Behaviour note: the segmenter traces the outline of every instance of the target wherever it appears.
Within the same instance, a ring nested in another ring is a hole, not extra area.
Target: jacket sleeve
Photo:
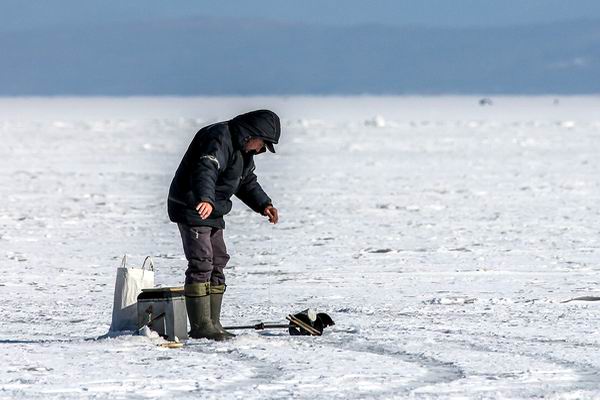
[[[213,136],[205,139],[200,145],[198,150],[195,154],[194,159],[189,161],[194,164],[191,167],[191,188],[194,195],[198,202],[209,202],[214,208],[216,203],[215,196],[215,186],[218,176],[226,168],[229,157],[229,149],[220,136]]]
[[[267,206],[273,203],[257,181],[257,177],[252,169],[241,183],[235,195],[250,208],[256,212],[262,214],[264,210]]]

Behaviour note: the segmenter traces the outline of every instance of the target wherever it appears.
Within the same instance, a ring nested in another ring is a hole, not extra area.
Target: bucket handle
[[[153,271],[154,271],[154,266],[153,261],[151,257],[152,256],[147,256],[144,261],[141,268],[144,270],[146,266],[146,264],[149,264],[149,266],[148,270]]]

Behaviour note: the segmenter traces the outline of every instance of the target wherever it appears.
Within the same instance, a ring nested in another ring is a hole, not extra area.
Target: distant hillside
[[[375,25],[336,27],[250,20],[191,18],[148,23],[102,25],[0,33],[0,95],[215,95],[242,94],[435,94],[439,93],[522,94],[572,94],[600,93],[600,21],[582,21],[523,27],[462,29],[402,28]]]

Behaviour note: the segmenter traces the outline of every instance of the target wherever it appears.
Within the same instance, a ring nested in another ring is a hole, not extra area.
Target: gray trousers
[[[225,284],[225,280],[224,269],[230,258],[227,252],[223,236],[223,229],[216,228],[205,226],[191,226],[179,223],[178,226],[182,238],[184,253],[188,262],[188,267],[185,273],[185,283],[188,284],[209,282],[213,285],[221,285]]]

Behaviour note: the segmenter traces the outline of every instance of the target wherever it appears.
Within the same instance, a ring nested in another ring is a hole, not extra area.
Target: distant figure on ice
[[[229,259],[223,237],[224,217],[232,208],[231,196],[235,195],[254,211],[268,217],[269,223],[278,223],[278,211],[257,181],[253,157],[268,150],[275,154],[274,144],[278,143],[280,135],[280,120],[276,114],[267,110],[259,110],[240,115],[229,121],[216,123],[203,128],[195,135],[178,168],[170,187],[168,199],[168,212],[170,220],[177,223],[182,239],[184,252],[188,262],[185,278],[184,292],[186,297],[186,306],[191,327],[190,336],[194,338],[205,338],[221,340],[236,336],[224,330],[220,322],[221,305],[226,286],[224,268]]]

